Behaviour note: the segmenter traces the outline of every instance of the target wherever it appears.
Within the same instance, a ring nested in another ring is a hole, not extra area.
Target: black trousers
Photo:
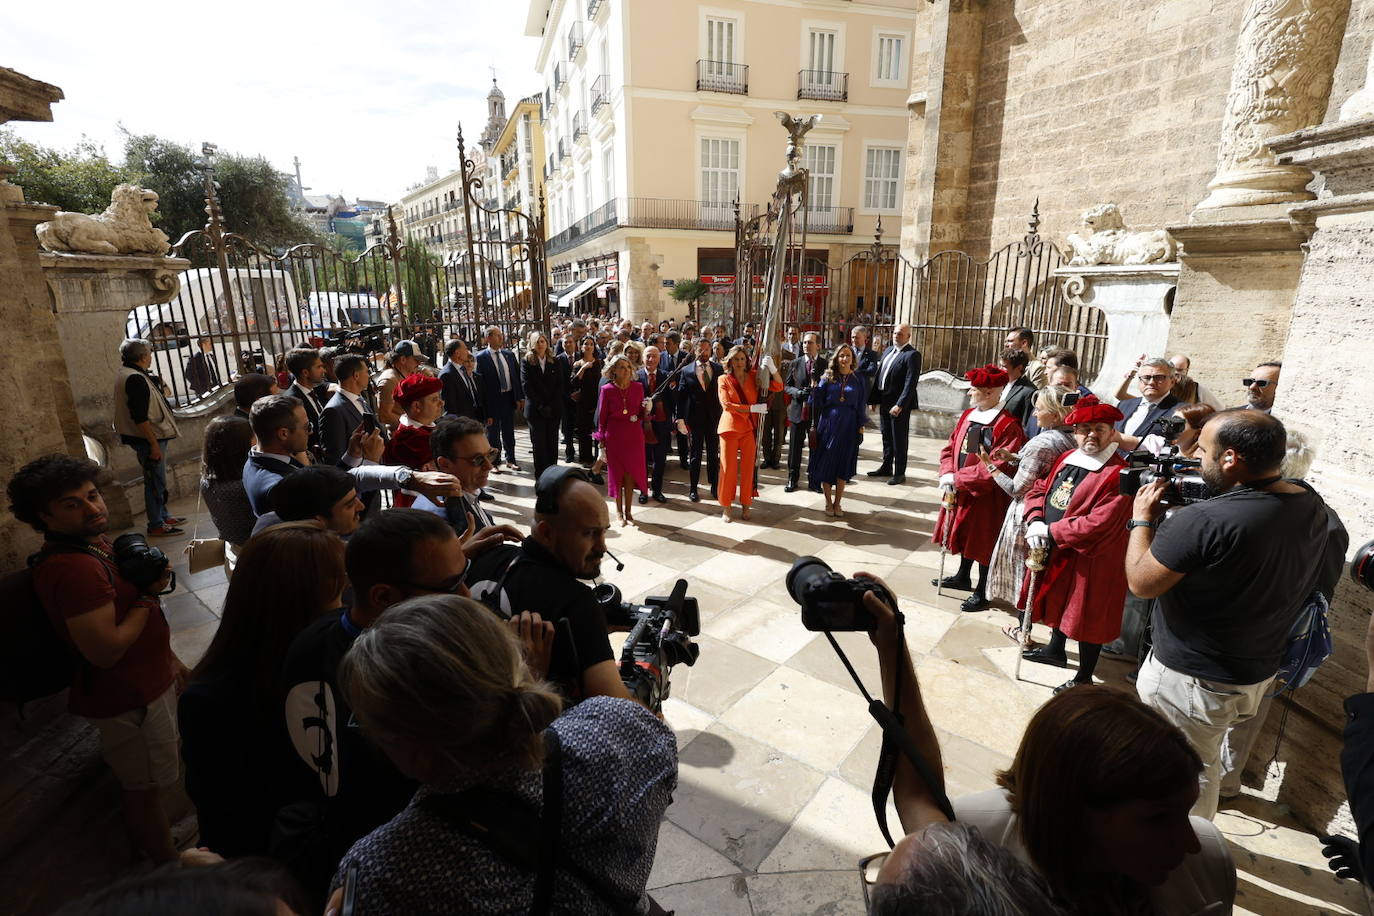
[[[898,417],[892,417],[890,411],[891,405],[880,407],[880,420],[882,440],[882,467],[891,468],[894,476],[905,476],[908,457],[910,411],[904,408]]]
[[[791,424],[788,435],[788,482],[794,485],[798,483],[802,465],[802,453],[808,441],[808,434],[811,428],[811,422],[809,419]]]
[[[488,405],[492,421],[487,427],[488,438],[494,448],[503,448],[506,462],[515,462],[515,400],[512,392],[501,392],[495,398],[496,403]]]
[[[556,416],[552,417],[541,417],[536,414],[528,419],[532,447],[535,479],[547,468],[558,463],[558,451],[560,418]]]
[[[761,459],[763,464],[776,466],[781,462],[783,441],[785,437],[786,411],[783,407],[773,408],[771,405],[763,420],[764,426],[761,447]]]
[[[575,402],[565,401],[560,422],[561,440],[563,445],[565,460],[570,462],[574,460],[575,454],[574,448],[576,440],[574,426]]]
[[[687,464],[689,457],[689,438],[681,433],[675,431],[676,442],[678,458],[683,465]]]
[[[692,427],[689,439],[689,485],[692,490],[696,490],[699,483],[704,450],[706,456],[707,478],[712,491],[715,492],[718,484],[720,439],[713,426],[700,428]]]
[[[649,479],[651,493],[658,494],[662,492],[665,469],[670,451],[673,430],[670,421],[653,421],[652,426],[657,443],[646,443],[646,468]]]

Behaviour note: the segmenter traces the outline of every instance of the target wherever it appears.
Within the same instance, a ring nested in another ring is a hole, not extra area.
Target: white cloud
[[[492,65],[509,103],[543,88],[533,66],[537,41],[523,37],[526,0],[403,0],[391,3],[241,0],[233,4],[113,3],[71,0],[63,4],[23,4],[6,11],[0,34],[0,64],[63,88],[67,98],[54,106],[53,124],[10,124],[24,139],[67,148],[85,135],[104,145],[113,158],[122,153],[119,124],[136,133],[154,133],[198,148],[205,139],[230,152],[263,155],[284,172],[299,155],[304,183],[316,194],[329,193],[394,201],[433,164],[443,172],[457,167],[456,130],[460,120],[470,147],[485,126]]]

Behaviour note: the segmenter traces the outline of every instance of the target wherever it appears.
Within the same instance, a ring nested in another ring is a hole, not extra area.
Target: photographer
[[[623,700],[597,697],[561,714],[563,699],[529,673],[512,634],[474,600],[436,595],[413,599],[394,607],[356,640],[340,665],[340,683],[364,733],[386,750],[398,769],[422,784],[403,811],[352,847],[339,865],[331,907],[341,905],[345,875],[357,870],[357,912],[377,916],[388,914],[550,912],[587,914],[662,913],[645,895],[661,820],[677,782],[677,756],[672,731],[640,706]]]
[[[508,620],[520,609],[536,612],[555,626],[556,634],[548,678],[573,702],[597,695],[625,698],[631,696],[622,682],[608,637],[605,616],[584,581],[599,577],[609,519],[604,500],[581,468],[558,467],[547,470],[537,483],[533,533],[518,546],[495,547],[474,558],[465,578],[474,597]]]
[[[157,595],[166,589],[172,572],[166,567],[159,579],[140,587],[121,570],[114,544],[105,536],[109,519],[99,484],[100,468],[92,461],[57,454],[40,457],[21,468],[7,486],[14,517],[44,534],[44,547],[31,562],[34,589],[57,634],[74,648],[68,706],[73,714],[87,718],[100,734],[102,753],[121,785],[125,820],[140,850],[158,865],[178,859],[159,791],[176,784],[179,774],[176,698],[188,671],[171,650],[169,628]]]
[[[1224,764],[1222,750],[1231,730],[1255,715],[1283,658],[1290,631],[1307,598],[1315,589],[1330,594],[1349,540],[1339,520],[1309,486],[1281,478],[1287,435],[1281,422],[1260,410],[1221,411],[1204,425],[1197,447],[1203,480],[1217,496],[1179,509],[1161,522],[1166,481],[1148,483],[1136,496],[1126,563],[1127,582],[1135,596],[1159,599],[1152,618],[1153,648],[1139,672],[1138,694],[1185,732],[1205,763],[1201,793],[1193,813],[1209,818],[1215,816]]]

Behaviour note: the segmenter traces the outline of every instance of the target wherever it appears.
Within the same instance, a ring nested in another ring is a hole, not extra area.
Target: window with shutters
[[[873,80],[875,84],[905,87],[907,72],[906,60],[907,38],[906,33],[890,33],[878,32],[875,37]]]
[[[836,32],[829,30],[820,30],[814,29],[809,31],[809,81],[812,85],[829,86],[834,82],[836,66]]]
[[[706,58],[716,66],[715,75],[729,75],[729,69],[736,61],[736,50],[735,46],[736,20],[728,19],[708,18],[706,22],[706,39],[707,43]]]
[[[804,164],[810,173],[809,198],[809,208],[814,211],[831,211],[834,206],[834,195],[836,156],[837,150],[834,145],[809,144],[804,147]]]
[[[718,138],[701,138],[701,178],[702,200],[710,206],[721,207],[732,205],[739,189],[740,161],[740,141],[736,139]]]
[[[900,197],[900,182],[902,149],[896,148],[871,147],[866,150],[865,163],[864,209],[886,211],[896,211]]]

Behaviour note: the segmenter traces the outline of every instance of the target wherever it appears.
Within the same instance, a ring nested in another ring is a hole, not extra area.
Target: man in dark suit
[[[485,409],[478,380],[468,373],[466,367],[469,348],[463,339],[455,339],[448,342],[445,348],[446,363],[438,374],[443,386],[441,391],[447,415],[468,417],[489,425],[489,417]]]
[[[328,390],[324,388],[325,367],[317,349],[306,347],[292,348],[286,355],[285,364],[295,380],[283,393],[297,398],[304,405],[310,428],[308,448],[317,458],[322,457],[320,438],[322,423],[321,417],[325,404],[319,397]]]
[[[693,503],[700,500],[698,491],[703,453],[707,460],[707,474],[712,499],[716,498],[719,468],[719,436],[717,430],[722,410],[717,387],[718,380],[723,373],[723,367],[711,360],[712,342],[704,338],[697,342],[696,360],[687,363],[676,372],[678,386],[674,406],[674,415],[678,431],[689,436],[689,498]]]
[[[489,326],[486,331],[486,347],[476,354],[477,375],[481,383],[482,398],[489,415],[488,435],[492,442],[504,448],[506,460],[513,470],[521,470],[515,459],[515,412],[524,408],[524,397],[518,361],[512,352],[504,348],[504,334],[497,326]]]
[[[220,385],[220,378],[218,368],[215,363],[212,349],[214,344],[210,338],[202,337],[197,340],[198,351],[188,359],[184,369],[184,377],[188,385],[195,394],[202,397]]]
[[[236,405],[234,415],[249,419],[251,407],[259,398],[280,393],[274,377],[258,373],[249,373],[239,377],[234,383],[234,398]]]
[[[883,459],[880,467],[867,473],[871,478],[891,475],[888,485],[901,485],[905,480],[905,471],[908,457],[910,412],[919,408],[917,387],[921,370],[921,354],[910,343],[911,329],[909,324],[903,323],[894,328],[894,343],[886,349],[879,361],[875,385],[883,447]]]
[[[653,442],[646,441],[646,468],[653,498],[660,503],[667,503],[662,488],[672,433],[672,426],[670,408],[675,396],[668,384],[668,375],[661,366],[661,354],[657,347],[650,346],[643,351],[644,368],[638,371],[636,379],[643,386],[645,397],[653,400],[649,418]],[[641,492],[638,501],[642,504],[647,502],[647,495]]]
[[[1127,451],[1138,448],[1141,440],[1145,437],[1158,419],[1169,414],[1181,404],[1172,393],[1175,377],[1174,366],[1166,359],[1159,357],[1142,362],[1136,374],[1142,396],[1123,400],[1116,405],[1125,418],[1114,425],[1122,434],[1120,449]]]
[[[819,335],[815,332],[806,332],[801,345],[803,352],[789,366],[784,388],[785,393],[792,398],[788,408],[788,419],[790,423],[788,450],[788,482],[784,489],[790,493],[797,489],[802,463],[802,455],[812,423],[809,400],[811,389],[818,385],[821,375],[827,367],[827,360],[819,355]]]
[[[869,331],[864,325],[856,325],[850,331],[850,342],[856,354],[856,364],[855,371],[863,378],[868,396],[868,406],[877,406],[878,400],[876,381],[878,366],[878,354],[869,344]],[[873,428],[874,422],[871,417],[865,421],[865,428]]]
[[[337,463],[346,454],[350,437],[363,421],[364,416],[371,415],[376,423],[375,411],[364,396],[369,380],[366,359],[356,354],[348,354],[338,359],[335,366],[339,389],[327,403],[321,415],[320,441],[324,462]]]
[[[571,399],[572,389],[572,368],[579,358],[577,339],[569,332],[562,337],[560,344],[560,351],[555,358],[563,379],[564,395],[560,425],[561,438],[564,448],[564,461],[573,464],[576,460],[576,440],[574,428],[574,420],[576,409],[576,402]]]
[[[1038,390],[1024,374],[1029,360],[1025,352],[1019,349],[1008,349],[1001,354],[1000,365],[1008,373],[1009,383],[1003,390],[1002,399],[1002,409],[1018,420],[1024,430],[1032,416],[1034,398]]]
[[[663,372],[671,377],[670,388],[675,397],[678,383],[674,373],[691,360],[691,355],[681,347],[682,335],[680,331],[673,329],[665,334],[665,347],[660,356],[660,366]],[[688,463],[688,437],[674,431],[680,467],[686,470]]]

